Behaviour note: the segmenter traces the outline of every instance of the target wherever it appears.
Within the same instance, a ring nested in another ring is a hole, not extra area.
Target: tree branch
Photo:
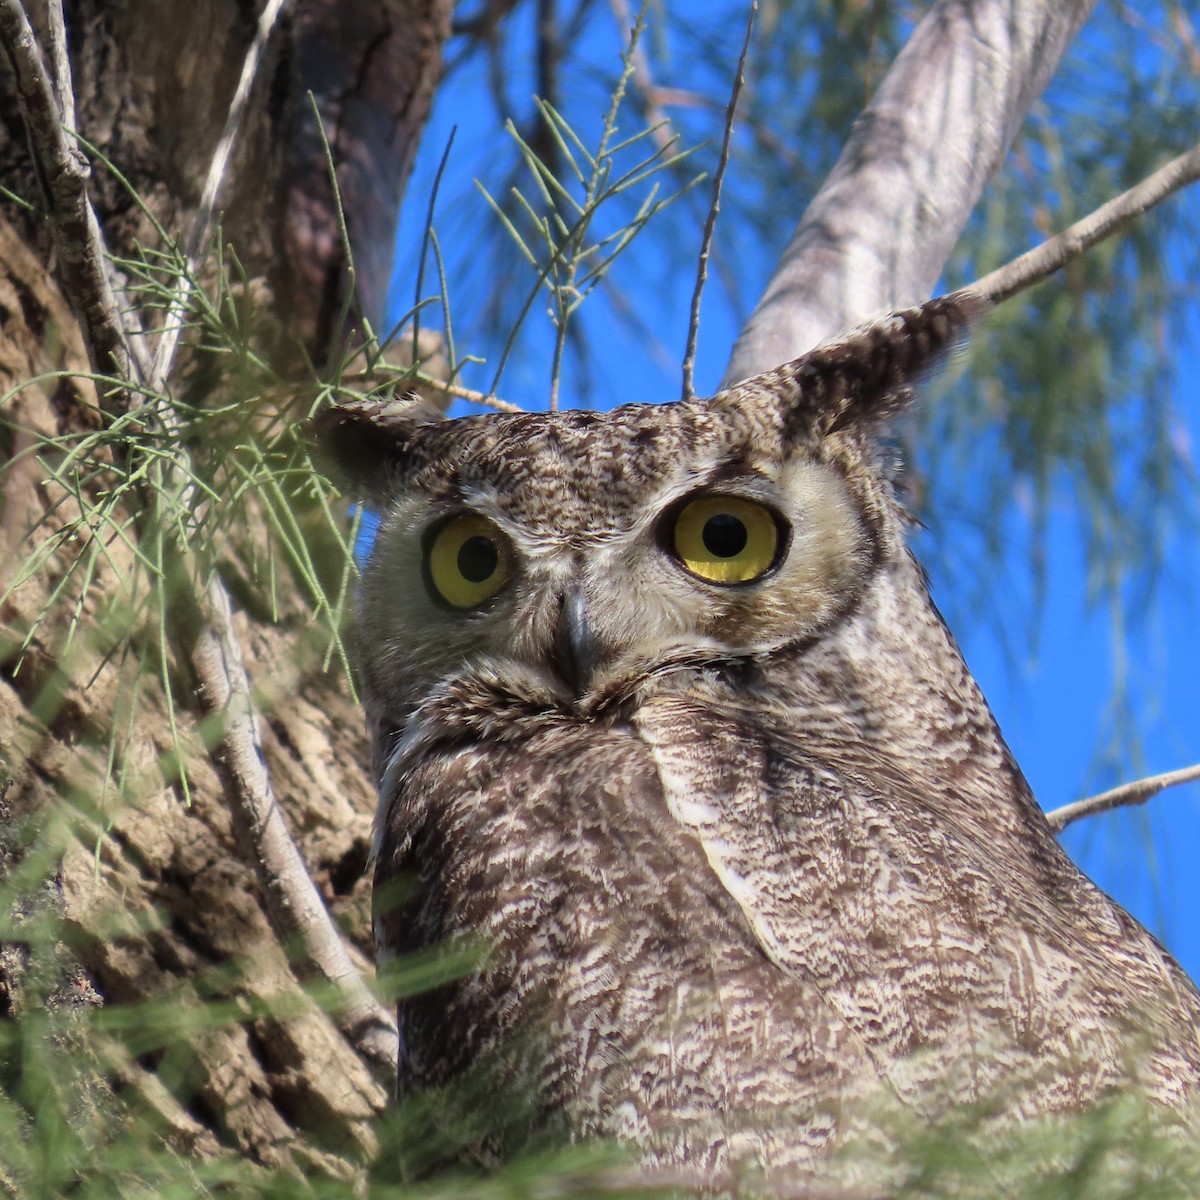
[[[1021,122],[1094,5],[1091,0],[940,0],[925,15],[853,129],[837,164],[807,210],[735,346],[725,377],[725,386],[794,358],[822,339],[884,308],[902,308],[928,297],[981,192],[1006,155]]]
[[[998,303],[1034,285],[1098,243],[1119,232],[1143,214],[1179,189],[1200,179],[1200,143],[1192,149],[1172,160],[1150,176],[1053,237],[961,290]]]
[[[289,189],[283,227],[288,288],[308,300],[298,308],[294,331],[304,340],[311,357],[320,362],[346,348],[331,342],[334,322],[342,310],[348,284],[340,231],[330,193],[324,137],[331,148],[355,258],[354,290],[373,328],[383,327],[400,203],[441,72],[442,48],[449,35],[454,0],[384,0],[355,4],[340,0],[307,0],[296,9],[293,22],[300,61],[312,60],[303,82],[315,93],[324,136],[314,121],[297,121],[285,149]]]
[[[86,190],[91,167],[63,129],[62,117],[32,29],[19,0],[0,0],[0,47],[10,62],[17,88],[22,118],[30,139],[32,156],[44,191],[59,260],[63,289],[81,323],[95,373],[136,382],[136,362],[127,345],[125,331],[110,283],[99,225]],[[101,401],[110,415],[126,410],[130,404],[130,392],[119,388],[104,395]],[[68,75],[57,80],[64,96],[72,90]],[[64,111],[73,111],[73,101],[64,102]]]
[[[62,0],[49,0],[47,12],[48,19],[51,55],[53,63],[55,90],[62,125],[68,132],[74,132],[76,127],[74,99]]]
[[[976,298],[987,303],[977,311],[980,316],[993,306],[1035,285],[1097,244],[1120,232],[1137,218],[1181,188],[1200,179],[1200,149],[1199,145],[1174,159],[1145,179],[1054,236],[983,277],[951,294],[958,299]]]
[[[207,589],[204,620],[191,655],[204,710],[221,718],[221,733],[212,753],[236,813],[251,838],[255,862],[273,923],[283,939],[299,940],[307,963],[332,983],[343,1005],[335,1016],[344,1033],[382,1081],[394,1079],[398,1050],[398,1033],[393,1019],[368,989],[352,961],[288,829],[270,783],[247,674],[235,631],[228,591],[214,571]]]
[[[192,294],[194,272],[203,247],[209,236],[216,204],[234,145],[244,117],[267,43],[287,0],[267,0],[258,22],[255,34],[244,58],[241,74],[227,113],[225,124],[211,159],[202,194],[185,247],[186,269],[178,277],[168,306],[155,356],[151,385],[156,390],[161,389],[169,375],[183,326],[183,318]]]
[[[1122,807],[1140,805],[1168,788],[1191,782],[1200,781],[1200,764],[1121,785],[1103,793],[1057,808],[1046,815],[1053,832],[1060,833],[1070,824],[1080,819]]]

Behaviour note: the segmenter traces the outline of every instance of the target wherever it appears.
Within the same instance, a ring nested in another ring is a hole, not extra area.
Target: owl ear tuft
[[[307,431],[315,462],[343,491],[362,500],[382,500],[389,494],[408,443],[417,429],[445,419],[443,411],[411,393],[389,399],[369,398],[331,405],[320,412],[308,423]]]
[[[974,323],[993,307],[990,300],[966,291],[949,294],[866,323],[822,343],[807,354],[771,373],[773,386],[785,410],[783,416],[789,440],[817,439],[848,428],[869,434],[910,404],[914,389],[965,341]]]

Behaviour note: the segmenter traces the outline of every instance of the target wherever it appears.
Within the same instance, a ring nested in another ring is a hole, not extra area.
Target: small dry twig
[[[744,81],[745,67],[758,7],[757,0],[752,0],[748,14],[744,38],[727,109],[719,160],[714,179],[712,201],[705,221],[698,264],[697,277],[691,303],[686,347],[682,367],[682,397],[686,402],[694,396],[694,364],[698,340],[700,308],[716,221],[719,214],[721,190],[729,158],[737,107]]]
[[[503,413],[520,413],[526,411],[521,406],[501,399],[492,394],[471,389],[417,372],[413,378],[432,389],[436,389],[456,398],[481,405]]]
[[[1198,764],[1125,784],[1091,797],[1057,808],[1046,815],[1053,832],[1060,833],[1070,824],[1080,819],[1122,807],[1141,805],[1167,788],[1191,782],[1200,781],[1200,764]]]

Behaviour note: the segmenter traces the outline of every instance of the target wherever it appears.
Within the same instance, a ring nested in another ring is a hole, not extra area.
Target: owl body
[[[647,1164],[716,1179],[724,1172],[811,1175],[852,1140],[888,1152],[886,1108],[933,1120],[955,1106],[1003,1098],[1004,1120],[1071,1111],[1132,1082],[1166,1110],[1185,1111],[1200,1087],[1200,996],[1151,936],[1084,878],[1061,851],[926,590],[871,435],[908,400],[908,382],[956,337],[973,313],[951,297],[878,323],[708,401],[626,406],[611,413],[516,414],[434,423],[403,407],[333,410],[325,435],[383,513],[378,540],[363,580],[358,629],[363,689],[380,778],[375,929],[384,956],[445,947],[465,953],[467,965],[448,984],[401,1002],[401,1085],[451,1093],[463,1081],[482,1078],[522,1116],[478,1140],[500,1156],[537,1131],[617,1139],[640,1149]]]

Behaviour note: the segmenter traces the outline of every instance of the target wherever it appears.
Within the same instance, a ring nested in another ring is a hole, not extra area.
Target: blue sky
[[[1196,540],[1180,537],[1165,548],[1166,567],[1147,613],[1133,615],[1131,637],[1117,642],[1110,612],[1089,609],[1084,555],[1069,493],[1057,497],[1049,531],[1045,598],[1038,612],[1024,554],[1028,532],[1015,517],[1004,531],[1009,550],[994,574],[1001,602],[1035,618],[1036,636],[1005,643],[992,623],[960,611],[951,585],[931,558],[934,598],[947,616],[1015,754],[1047,810],[1140,774],[1170,770],[1200,760],[1200,561]],[[1200,978],[1200,875],[1192,864],[1200,845],[1200,786],[1167,791],[1144,807],[1087,820],[1067,832],[1063,842],[1086,872],[1160,936],[1195,978]],[[412,304],[415,264],[432,180],[452,128],[458,130],[438,205],[437,227],[446,251],[460,345],[479,308],[480,263],[472,260],[474,231],[493,219],[471,180],[487,173],[495,156],[493,112],[484,81],[461,72],[440,91],[413,177],[399,235],[391,316],[397,317]],[[649,348],[601,301],[585,309],[587,335],[597,349],[587,403],[598,408],[633,399],[676,398],[692,282],[643,241],[618,267],[614,275],[625,297],[660,334],[660,350]],[[695,382],[701,395],[716,388],[738,328],[738,316],[716,288],[706,294]],[[534,310],[521,353],[505,377],[501,393],[530,407],[544,406],[549,362],[549,323]],[[1200,319],[1195,312],[1174,350],[1183,357],[1175,403],[1191,446],[1200,446]],[[1116,756],[1127,761],[1119,778],[1103,767],[1114,724],[1110,704],[1120,674],[1126,673],[1138,745],[1121,745]],[[757,296],[773,263],[774,247],[738,256],[746,295]],[[598,58],[615,53],[615,37],[596,32]],[[949,522],[945,551],[953,557],[956,537],[971,536]],[[464,381],[485,388],[491,376],[481,371]],[[781,240],[800,214],[781,215]],[[572,374],[567,372],[563,404],[572,405]],[[425,293],[435,292],[436,273],[427,267]],[[1200,206],[1195,194],[1171,202]],[[725,185],[731,193],[739,184],[733,173]]]
[[[1141,748],[1131,755],[1141,768],[1131,777],[1168,771],[1200,760],[1200,557],[1195,543],[1181,541],[1167,550],[1171,573],[1160,586],[1151,609],[1123,646],[1116,645],[1107,612],[1088,609],[1083,554],[1066,497],[1053,520],[1049,542],[1048,589],[1038,631],[1038,650],[1026,652],[1015,665],[987,625],[966,629],[961,639],[965,655],[1038,797],[1047,809],[1127,780],[1096,769],[1111,720],[1110,703],[1118,671],[1128,669]],[[1200,875],[1193,863],[1200,844],[1200,789],[1194,785],[1163,792],[1145,806],[1086,819],[1066,831],[1063,843],[1086,872],[1165,941],[1194,977],[1200,978]],[[1179,404],[1187,413],[1194,444],[1200,433],[1195,381],[1183,381]]]

